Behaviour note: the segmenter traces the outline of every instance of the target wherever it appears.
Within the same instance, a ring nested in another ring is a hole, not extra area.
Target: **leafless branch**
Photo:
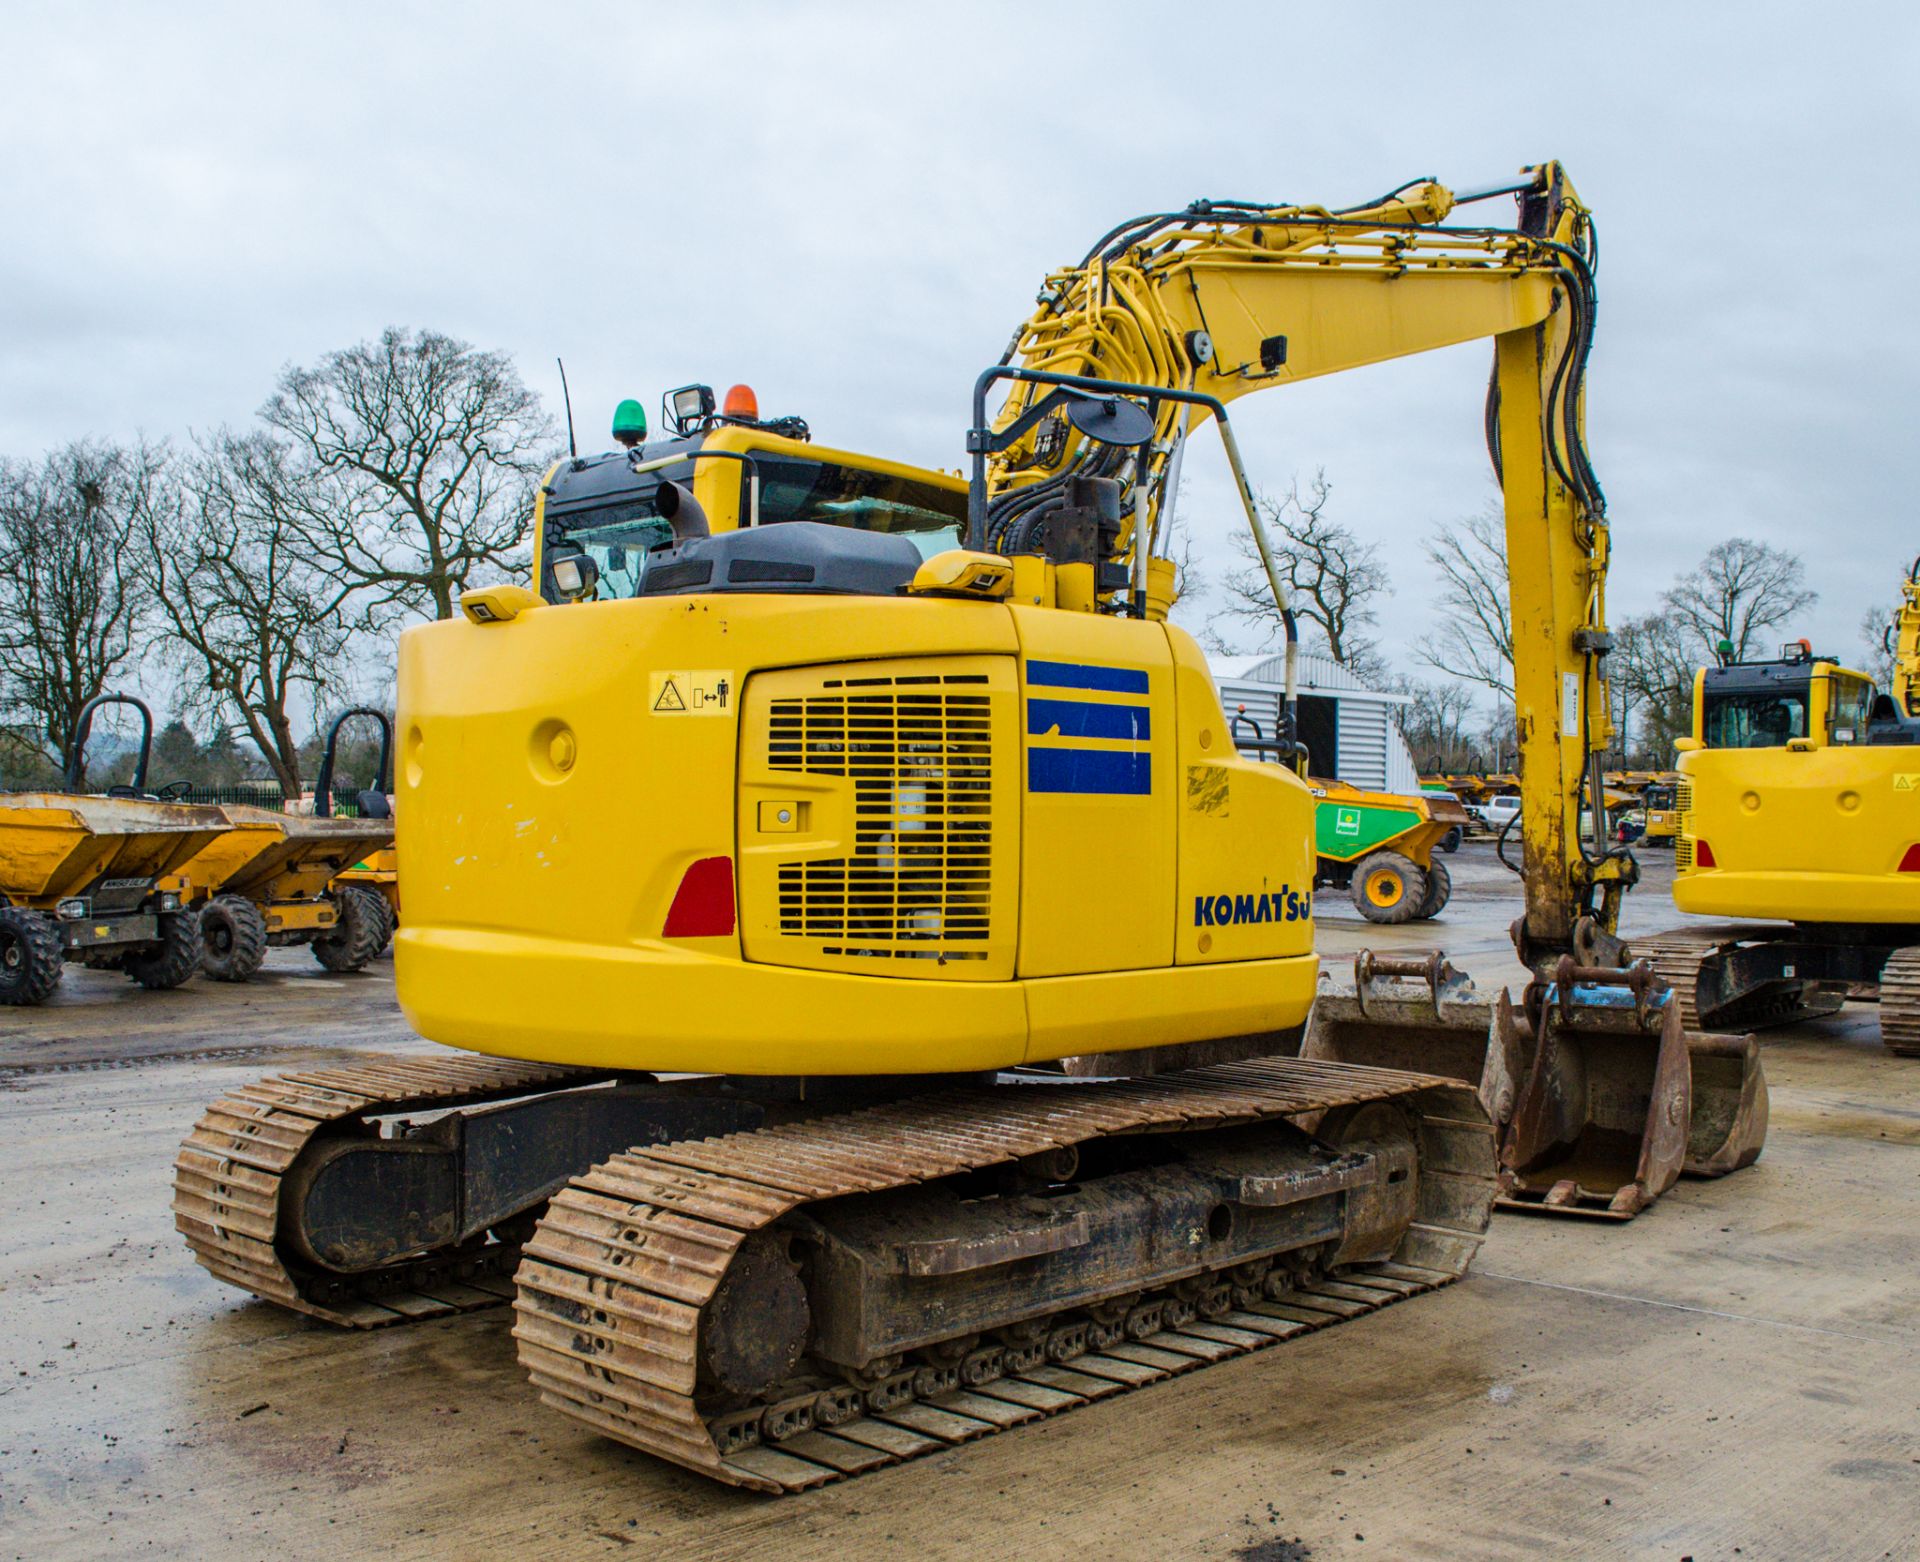
[[[144,581],[131,566],[130,542],[142,523],[168,455],[162,446],[80,441],[53,451],[37,463],[0,461],[0,709],[17,743],[30,742],[56,766],[65,766],[70,733],[82,707],[136,658],[151,600]]]
[[[507,354],[483,351],[441,333],[388,328],[378,340],[329,354],[312,368],[288,367],[260,416],[291,439],[314,480],[303,486],[312,501],[288,517],[305,535],[310,551],[373,619],[398,611],[453,617],[457,595],[477,569],[512,570],[530,527],[536,486],[550,458],[556,430],[536,395],[523,384]]]

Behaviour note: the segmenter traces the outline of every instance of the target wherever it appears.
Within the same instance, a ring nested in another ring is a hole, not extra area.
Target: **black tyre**
[[[58,986],[63,972],[63,941],[58,927],[49,917],[25,908],[0,906],[0,1005],[31,1006],[44,1003]]]
[[[1351,893],[1354,904],[1368,920],[1384,924],[1402,924],[1419,916],[1428,893],[1427,875],[1417,864],[1395,851],[1381,850],[1363,858],[1352,877]]]
[[[219,895],[199,911],[200,970],[210,979],[234,983],[246,981],[262,967],[268,947],[265,917],[254,903],[238,895]]]
[[[200,952],[197,911],[187,909],[162,915],[159,919],[161,937],[157,943],[143,946],[123,958],[122,967],[135,982],[149,990],[165,990],[177,987],[193,976],[198,967]]]
[[[314,940],[311,947],[317,961],[328,970],[338,973],[358,971],[373,959],[383,945],[386,934],[385,907],[379,896],[349,885],[331,892],[339,918],[333,928]]]
[[[1438,844],[1440,849],[1449,854],[1456,853],[1462,843],[1463,835],[1462,827],[1456,825],[1450,829]]]
[[[1418,911],[1418,920],[1430,919],[1439,915],[1449,901],[1451,892],[1450,872],[1442,861],[1434,858],[1427,871],[1427,893]]]

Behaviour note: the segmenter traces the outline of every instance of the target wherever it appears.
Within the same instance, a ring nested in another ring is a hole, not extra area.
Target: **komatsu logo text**
[[[1195,898],[1194,925],[1205,927],[1303,920],[1311,916],[1311,897],[1284,886],[1276,891],[1257,893],[1202,895]]]

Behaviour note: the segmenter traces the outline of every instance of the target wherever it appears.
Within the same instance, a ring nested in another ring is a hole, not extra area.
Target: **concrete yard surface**
[[[0,1557],[575,1557],[844,1559],[861,1557],[1338,1559],[1374,1557],[1872,1558],[1920,1556],[1920,1063],[1882,1052],[1871,1005],[1764,1038],[1773,1114],[1767,1152],[1754,1168],[1718,1182],[1684,1182],[1632,1224],[1502,1214],[1467,1280],[1447,1290],[1056,1418],[797,1497],[769,1500],[721,1487],[588,1434],[540,1406],[515,1363],[507,1308],[357,1335],[306,1322],[222,1286],[193,1263],[168,1213],[171,1156],[207,1101],[259,1074],[352,1063],[376,1052],[431,1055],[399,1017],[386,961],[357,977],[326,976],[303,951],[283,951],[255,984],[153,993],[75,966],[48,1008],[0,1014]],[[1504,930],[1518,910],[1517,884],[1473,844],[1454,859],[1457,895],[1440,923],[1386,930],[1361,922],[1339,894],[1320,899],[1320,940],[1332,973],[1354,949],[1446,946],[1486,986],[1519,981]],[[1661,854],[1649,852],[1648,882],[1632,897],[1629,930],[1674,924]]]

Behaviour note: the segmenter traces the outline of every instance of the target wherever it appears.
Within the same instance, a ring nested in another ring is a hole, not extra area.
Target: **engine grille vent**
[[[1675,837],[1674,854],[1675,870],[1689,869],[1693,866],[1694,848],[1692,837],[1682,834]]]
[[[822,955],[887,960],[967,961],[984,959],[991,934],[992,776],[991,696],[982,675],[927,674],[829,680],[820,693],[770,702],[767,755],[768,769],[849,778],[855,789],[855,847],[852,857],[782,863],[778,871],[778,921],[784,935],[820,941]]]

